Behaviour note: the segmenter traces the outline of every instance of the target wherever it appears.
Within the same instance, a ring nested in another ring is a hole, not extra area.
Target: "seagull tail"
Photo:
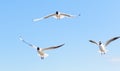
[[[44,56],[45,58],[49,56],[49,55],[45,53]]]
[[[102,54],[106,54],[109,50],[104,50],[106,51],[102,52],[99,50],[98,52]]]

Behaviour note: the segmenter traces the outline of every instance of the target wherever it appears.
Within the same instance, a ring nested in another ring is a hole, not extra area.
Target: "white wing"
[[[20,36],[19,39],[25,43],[26,44],[36,49],[37,49],[37,46],[31,44],[27,42]]]
[[[46,19],[50,17],[57,15],[55,14],[51,14],[42,18]]]
[[[34,21],[32,22],[37,22],[43,20],[45,18],[37,18],[32,20]]]
[[[52,14],[45,16],[45,17],[33,19],[33,22],[37,22],[42,20],[45,19],[46,19],[55,15],[56,14]]]

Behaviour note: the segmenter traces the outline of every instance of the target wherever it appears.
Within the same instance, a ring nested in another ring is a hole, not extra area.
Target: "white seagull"
[[[111,42],[119,38],[120,38],[120,36],[112,38],[105,42],[107,43],[103,44],[100,40],[98,43],[92,40],[89,40],[89,42],[93,43],[99,46],[99,51],[101,54],[101,55],[106,53],[108,50],[106,50],[106,46]]]
[[[27,42],[23,39],[20,37],[19,39],[30,46],[36,49],[38,53],[38,54],[41,58],[42,59],[43,59],[49,55],[43,52],[46,50],[49,50],[58,48],[63,46],[64,44],[59,45],[57,46],[53,46],[46,48],[41,48],[31,44]]]
[[[75,16],[63,13],[56,11],[56,13],[51,14],[47,16],[40,18],[33,19],[34,22],[40,21],[41,20],[46,19],[50,17],[53,17],[57,19],[61,19],[65,17],[69,17],[70,18],[75,17]],[[80,16],[80,15],[81,14],[77,15]]]

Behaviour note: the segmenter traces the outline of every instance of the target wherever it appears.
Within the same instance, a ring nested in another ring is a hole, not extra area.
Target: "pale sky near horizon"
[[[107,48],[109,50],[107,54],[102,56],[98,53],[98,49],[99,50],[97,46],[89,42],[90,39],[97,41],[102,40],[100,41],[105,42],[109,39],[116,36],[120,36],[120,0],[64,0],[51,0],[53,1],[47,0],[14,0],[1,0],[0,3],[0,20],[1,18],[0,25],[0,29],[1,36],[0,34],[1,41],[0,39],[1,45],[0,50],[0,71],[120,71],[120,39],[117,40],[109,44]],[[19,36],[21,36],[27,41],[30,43],[40,47],[47,47],[64,43],[66,44],[62,47],[58,49],[45,52],[49,54],[49,56],[43,60],[41,60],[39,56],[37,54],[36,50],[30,47],[21,41],[19,40]],[[76,15],[80,14],[81,16],[73,18],[66,18],[59,20],[57,20],[53,18],[52,17],[38,22],[31,21],[35,18],[39,18],[50,14],[55,13],[55,11],[59,11],[65,13]]]

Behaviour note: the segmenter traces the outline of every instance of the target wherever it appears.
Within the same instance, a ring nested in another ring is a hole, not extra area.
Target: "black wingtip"
[[[114,40],[120,38],[120,36],[116,37],[115,36]]]
[[[58,46],[59,47],[66,45],[65,44],[65,43]]]
[[[116,37],[119,38],[120,38],[120,36]]]
[[[92,42],[92,40],[89,40],[89,42]]]

